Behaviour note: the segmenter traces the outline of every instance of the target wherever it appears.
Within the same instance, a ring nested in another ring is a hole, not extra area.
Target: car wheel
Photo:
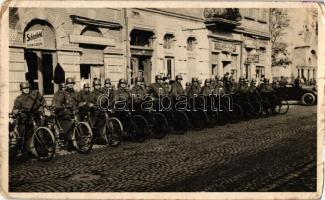
[[[303,104],[306,105],[314,105],[316,101],[316,98],[314,94],[310,93],[305,93],[302,97],[301,99]]]

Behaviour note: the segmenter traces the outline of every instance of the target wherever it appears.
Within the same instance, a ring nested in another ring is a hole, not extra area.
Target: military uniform
[[[158,98],[159,95],[166,95],[170,92],[167,91],[165,86],[164,83],[156,83],[158,82],[151,84],[150,88],[149,93],[153,95],[153,96]]]
[[[185,93],[185,92],[180,82],[177,81],[173,83],[172,86],[170,94],[175,97],[180,95],[184,95]]]
[[[145,88],[139,85],[134,85],[132,89],[131,88],[130,92],[133,98],[134,97],[135,97],[135,101],[139,102],[140,101],[141,101],[143,97],[147,94],[147,92]]]
[[[199,95],[201,92],[201,87],[199,85],[195,86],[196,85],[192,84],[188,93],[189,96]]]
[[[93,103],[92,96],[91,92],[90,91],[82,90],[78,93],[79,99],[81,102]]]
[[[268,93],[273,92],[273,88],[271,84],[269,83],[261,83],[260,86],[260,92],[263,93]]]
[[[206,96],[210,95],[211,93],[212,95],[213,88],[212,90],[211,85],[206,85],[204,86],[203,87],[201,93],[202,94]]]
[[[225,93],[224,86],[220,83],[222,82],[216,82],[215,86],[213,90],[213,93],[219,95],[223,95]]]
[[[36,90],[33,90],[29,92],[31,93],[25,94],[23,93],[16,97],[15,102],[14,100],[14,105],[13,109],[29,111],[31,109],[32,109],[33,103],[34,105],[32,112],[36,109],[37,109],[44,103],[44,99],[42,95]]]

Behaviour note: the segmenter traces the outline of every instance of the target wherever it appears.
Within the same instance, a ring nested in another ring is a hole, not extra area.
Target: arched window
[[[187,40],[187,50],[190,51],[194,51],[197,43],[197,41],[195,37],[189,37]]]
[[[28,72],[26,72],[26,78],[30,83],[33,89],[38,89],[41,93],[46,94],[54,94],[54,86],[53,82],[54,74],[54,68],[57,64],[56,45],[56,39],[54,30],[51,24],[45,21],[41,20],[32,20],[26,27],[24,31],[24,42],[26,45],[25,54],[25,58],[28,69]]]
[[[163,47],[167,49],[169,49],[173,48],[175,39],[175,36],[171,33],[166,33],[164,37],[164,42]]]

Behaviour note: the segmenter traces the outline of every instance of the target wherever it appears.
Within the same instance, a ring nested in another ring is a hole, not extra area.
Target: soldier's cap
[[[176,80],[183,80],[182,75],[177,75],[176,78]]]
[[[186,86],[190,86],[192,84],[190,82],[186,82]]]
[[[89,83],[85,83],[83,86],[84,90],[86,88],[90,88],[90,84]]]
[[[75,84],[75,82],[73,78],[71,77],[67,77],[66,80],[66,84]]]
[[[106,78],[105,81],[105,85],[107,83],[111,83],[111,79],[110,78]]]
[[[205,79],[205,83],[211,83],[211,79],[210,78],[206,78],[208,79]]]
[[[122,79],[119,80],[119,84],[127,84],[127,81],[126,80],[122,78]]]
[[[101,84],[100,80],[97,79],[93,81],[93,86],[100,85],[101,85]]]
[[[20,85],[20,89],[30,88],[30,86],[29,82],[21,82]]]
[[[199,82],[199,81],[197,77],[193,77],[192,80],[192,82]]]
[[[156,75],[155,78],[157,80],[162,80],[163,79],[161,75]]]
[[[144,78],[142,77],[136,77],[135,80],[136,84],[138,82],[144,82]]]

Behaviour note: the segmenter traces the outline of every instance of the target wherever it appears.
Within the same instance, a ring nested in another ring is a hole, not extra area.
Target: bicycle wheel
[[[18,148],[18,130],[14,126],[13,124],[9,124],[9,159],[15,158],[17,156]]]
[[[107,144],[108,144],[113,147],[116,147],[120,145],[122,137],[123,128],[122,124],[119,119],[118,119],[114,117],[110,117],[106,122],[103,131],[104,138]]]
[[[261,101],[262,109],[261,115],[263,118],[273,115],[272,105],[268,102],[266,101]]]
[[[91,151],[93,144],[92,140],[93,138],[93,134],[91,129],[88,123],[84,122],[78,122],[75,126],[73,130],[72,142],[74,147],[75,147],[78,152],[83,154],[88,153]]]
[[[174,132],[178,134],[184,134],[188,129],[190,125],[190,121],[188,117],[184,112],[178,111],[174,111],[172,118],[173,124]]]
[[[132,139],[133,139],[138,142],[143,142],[148,138],[149,132],[149,125],[148,121],[142,116],[140,115],[136,115],[131,117],[132,123],[131,121],[132,126],[131,131],[131,135]]]
[[[33,134],[31,140],[32,138],[32,143],[31,152],[35,155],[38,160],[43,161],[48,161],[53,159],[55,152],[56,147],[56,143],[55,138],[53,132],[49,129],[45,127],[40,127],[36,129],[36,130]]]
[[[242,107],[239,105],[235,103],[234,103],[232,107],[232,108],[229,109],[229,119],[230,123],[237,123],[242,119],[244,115],[244,111]]]
[[[262,114],[263,108],[261,102],[257,101],[252,101],[251,104],[254,108],[255,114],[254,112],[254,117],[258,117]]]
[[[188,117],[190,121],[190,123],[195,130],[203,130],[206,126],[208,119],[207,114],[202,110],[197,110],[195,111],[190,111]]]
[[[287,113],[289,109],[289,105],[288,101],[283,98],[279,98],[279,99],[278,103],[279,102],[275,107],[275,113],[278,114],[285,114]]]
[[[166,136],[169,131],[168,121],[166,117],[161,113],[153,113],[152,120],[152,126],[151,133],[152,137],[156,139],[160,139]]]
[[[228,106],[221,104],[216,116],[217,118],[217,124],[221,126],[224,126],[229,120],[229,113],[227,107]]]
[[[244,113],[244,119],[247,120],[252,119],[255,115],[256,112],[254,107],[251,103],[247,102],[243,102],[242,106]]]

